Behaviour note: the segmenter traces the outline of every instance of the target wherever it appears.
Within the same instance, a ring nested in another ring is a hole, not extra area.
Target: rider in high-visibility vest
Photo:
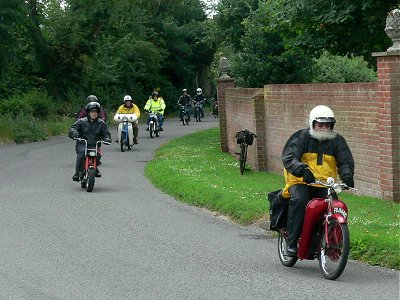
[[[164,101],[162,97],[158,97],[158,93],[155,91],[153,91],[152,96],[153,97],[149,98],[144,108],[145,111],[154,112],[158,113],[157,114],[159,126],[159,130],[162,131],[163,119],[164,111],[166,106]],[[147,123],[148,124],[150,120],[150,118],[148,118]],[[148,130],[148,129],[149,128],[145,129]]]

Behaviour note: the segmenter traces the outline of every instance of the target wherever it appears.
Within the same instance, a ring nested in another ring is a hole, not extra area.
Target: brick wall
[[[257,170],[265,170],[283,174],[283,168],[281,158],[282,149],[289,136],[299,129],[308,127],[308,114],[315,105],[327,105],[334,111],[337,122],[334,129],[346,138],[355,159],[355,183],[359,194],[370,195],[400,201],[400,53],[374,53],[378,58],[378,81],[370,83],[324,84],[298,84],[266,85],[264,89],[240,88],[234,88],[233,79],[229,79],[229,85],[224,81],[224,88],[219,84],[218,93],[219,105],[223,107],[225,111],[220,112],[221,145],[225,145],[222,150],[234,154],[240,151],[233,136],[237,131],[246,128],[256,133],[258,137],[248,152],[248,162]]]

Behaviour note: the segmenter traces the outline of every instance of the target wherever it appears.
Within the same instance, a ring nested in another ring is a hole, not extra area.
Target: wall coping
[[[393,50],[395,51],[379,52],[374,52],[372,53],[372,57],[377,57],[394,56],[400,56],[400,50]]]

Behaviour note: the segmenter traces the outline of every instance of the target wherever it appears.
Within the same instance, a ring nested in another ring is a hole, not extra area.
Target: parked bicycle
[[[235,138],[237,139],[237,144],[240,144],[240,155],[239,159],[240,163],[240,171],[241,175],[243,175],[245,168],[247,157],[247,151],[248,145],[252,145],[253,143],[254,138],[257,138],[256,134],[255,134],[251,132],[247,129],[243,129],[235,134]]]

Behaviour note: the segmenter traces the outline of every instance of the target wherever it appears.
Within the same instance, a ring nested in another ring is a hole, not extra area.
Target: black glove
[[[343,177],[342,180],[348,187],[354,188],[354,181],[352,177]]]
[[[77,133],[73,133],[72,135],[73,139],[75,139],[79,138],[79,134]]]
[[[307,168],[303,171],[302,175],[304,182],[306,182],[308,184],[313,183],[315,182],[315,178],[313,173]]]

